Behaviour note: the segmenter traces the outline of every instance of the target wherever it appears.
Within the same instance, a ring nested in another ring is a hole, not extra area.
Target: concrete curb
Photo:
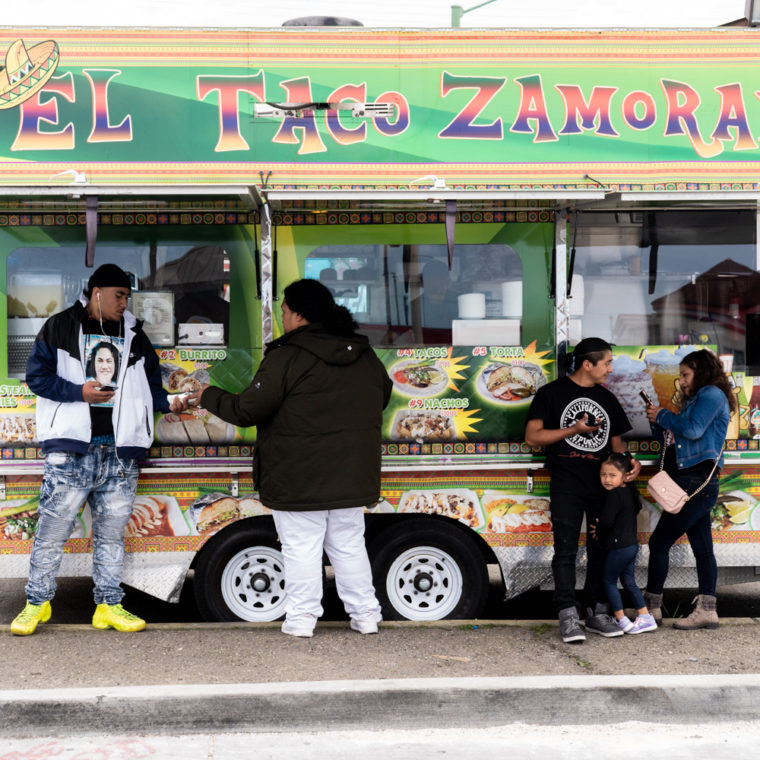
[[[636,721],[682,724],[751,720],[760,719],[760,675],[664,676],[619,676],[411,679],[254,684],[168,686],[0,691],[0,737],[14,737],[124,733],[286,732],[392,728],[442,728],[463,725],[470,727],[519,723],[546,725]]]

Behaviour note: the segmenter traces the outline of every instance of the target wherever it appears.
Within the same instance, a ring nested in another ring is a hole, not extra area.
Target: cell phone
[[[645,403],[645,404],[654,406],[654,405],[651,400],[647,393],[645,391],[641,390],[639,393],[640,396]]]
[[[108,392],[112,392],[116,389],[112,386],[100,386],[99,390]]]
[[[589,426],[593,426],[597,425],[597,420],[595,416],[591,413],[590,412],[586,412],[586,424]]]

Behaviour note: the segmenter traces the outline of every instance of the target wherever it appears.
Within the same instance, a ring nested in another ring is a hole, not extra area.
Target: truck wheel
[[[268,526],[246,525],[242,524],[224,531],[210,540],[202,549],[195,567],[194,590],[197,607],[204,620],[213,621],[232,621],[241,620],[253,622],[273,621],[284,615],[285,593],[285,577],[283,559],[274,529]]]
[[[487,567],[482,555],[472,539],[456,527],[441,521],[415,519],[402,522],[377,536],[369,549],[376,591],[386,620],[408,619],[412,620],[471,619],[480,616],[487,600],[489,587]]]

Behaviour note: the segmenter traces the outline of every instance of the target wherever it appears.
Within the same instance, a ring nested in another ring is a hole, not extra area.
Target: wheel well
[[[241,519],[227,525],[205,541],[203,545],[197,550],[190,565],[190,569],[194,569],[201,554],[208,548],[212,549],[229,535],[242,529],[250,528],[255,524],[257,528],[269,528],[273,531],[275,530],[273,518],[269,515],[260,515]]]
[[[485,564],[494,564],[498,562],[492,549],[480,535],[457,520],[443,516],[435,515],[413,514],[400,515],[396,514],[367,514],[365,520],[365,538],[368,545],[378,536],[386,530],[399,525],[400,521],[418,520],[423,519],[447,524],[455,528],[472,540],[480,552]],[[232,532],[251,527],[255,524],[258,527],[270,527],[274,532],[274,521],[270,515],[261,515],[242,519],[230,524],[210,537],[195,554],[190,567],[194,568],[200,555],[207,547],[212,548],[217,543],[221,541]]]
[[[481,536],[458,520],[438,515],[413,514],[402,515],[394,514],[367,514],[365,521],[365,537],[368,545],[386,530],[398,526],[401,520],[407,521],[412,520],[418,521],[421,519],[443,523],[455,528],[472,540],[480,552],[486,564],[493,564],[498,562],[492,549]]]

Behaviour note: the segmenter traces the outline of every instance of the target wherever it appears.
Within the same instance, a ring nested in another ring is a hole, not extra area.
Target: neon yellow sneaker
[[[12,621],[10,628],[12,634],[20,636],[30,635],[34,633],[38,624],[47,622],[50,618],[52,613],[51,606],[49,601],[45,601],[42,605],[34,605],[27,602],[23,611]]]
[[[113,628],[121,632],[136,632],[145,629],[146,625],[145,621],[124,609],[121,604],[114,605],[98,604],[92,620],[93,627],[97,629],[104,629]]]

